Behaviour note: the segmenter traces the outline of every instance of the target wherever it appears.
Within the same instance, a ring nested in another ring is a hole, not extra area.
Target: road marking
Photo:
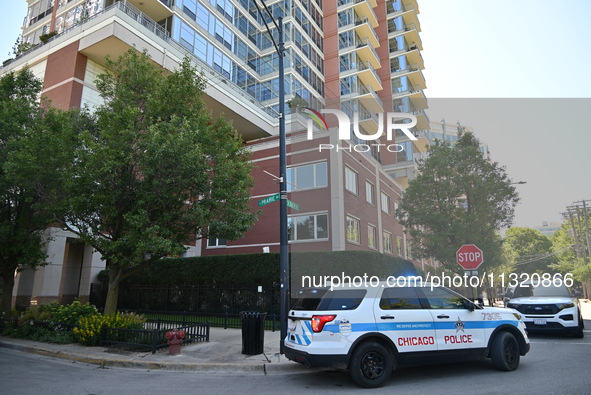
[[[545,342],[533,341],[535,342],[530,341],[530,344],[551,344],[570,345],[591,345],[591,343],[575,343],[567,342],[569,343],[563,342]]]

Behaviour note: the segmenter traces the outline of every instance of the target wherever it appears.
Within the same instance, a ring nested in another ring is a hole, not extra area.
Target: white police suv
[[[523,315],[523,319],[529,332],[558,332],[570,334],[576,338],[584,338],[584,322],[582,318],[579,300],[569,290],[563,283],[557,284],[550,281],[541,281],[536,283],[529,281],[520,284],[511,292],[507,307],[517,310]]]
[[[285,354],[288,359],[313,367],[326,366],[348,369],[353,380],[362,387],[378,387],[384,384],[396,367],[437,363],[467,359],[479,359],[490,357],[495,367],[501,370],[512,371],[518,367],[521,356],[526,354],[530,347],[524,324],[518,312],[512,309],[481,307],[451,290],[441,287],[432,287],[428,284],[408,286],[389,286],[383,282],[376,286],[359,287],[339,286],[331,290],[319,289],[302,291],[300,297],[288,314],[288,332],[285,341]]]

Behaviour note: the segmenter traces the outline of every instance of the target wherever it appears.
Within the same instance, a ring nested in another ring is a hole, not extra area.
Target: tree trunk
[[[12,305],[12,296],[14,285],[14,277],[10,278],[7,278],[3,276],[0,280],[0,287],[1,291],[0,298],[0,313],[10,314]]]
[[[117,312],[118,296],[119,290],[119,286],[121,281],[122,269],[119,264],[111,263],[109,265],[109,282],[107,294],[104,311],[105,315],[109,314],[113,314]]]

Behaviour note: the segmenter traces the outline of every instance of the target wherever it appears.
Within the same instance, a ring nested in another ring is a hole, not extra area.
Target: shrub
[[[81,304],[78,300],[74,300],[70,305],[58,305],[53,311],[53,315],[52,320],[59,323],[63,323],[74,324],[78,323],[81,318],[96,315],[99,313],[96,307],[89,303]]]
[[[76,300],[69,305],[60,305],[56,302],[27,308],[20,318],[19,325],[15,328],[4,328],[4,334],[10,336],[38,341],[56,343],[71,343],[75,341],[73,332],[69,330],[68,326],[65,327],[61,324],[77,324],[81,318],[99,314],[95,306],[88,303],[83,304]]]
[[[53,319],[53,311],[60,305],[56,302],[48,304],[35,306],[31,306],[27,308],[21,317],[21,322],[28,322],[33,321],[37,322],[52,321]]]
[[[112,328],[125,329],[142,329],[146,319],[142,315],[138,315],[134,313],[115,313],[117,314],[103,315],[98,314],[88,317],[84,317],[80,319],[78,327],[74,329],[74,333],[78,341],[84,345],[95,346],[99,344],[101,331],[104,326]]]
[[[38,322],[50,322],[56,324],[60,323],[73,324],[77,324],[81,317],[86,317],[98,314],[97,308],[89,303],[82,304],[77,299],[69,305],[60,305],[56,302],[44,305],[34,306],[27,308],[21,318],[23,322],[35,321]]]
[[[56,35],[57,35],[57,33],[56,31],[52,31],[52,32],[40,35],[39,37],[40,41],[44,44],[47,43],[48,40]]]

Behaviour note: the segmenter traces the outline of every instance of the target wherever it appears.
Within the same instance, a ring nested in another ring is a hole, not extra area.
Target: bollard
[[[176,329],[166,332],[165,336],[167,340],[169,347],[169,355],[175,355],[180,354],[180,349],[183,342],[183,338],[186,336],[185,331]]]

